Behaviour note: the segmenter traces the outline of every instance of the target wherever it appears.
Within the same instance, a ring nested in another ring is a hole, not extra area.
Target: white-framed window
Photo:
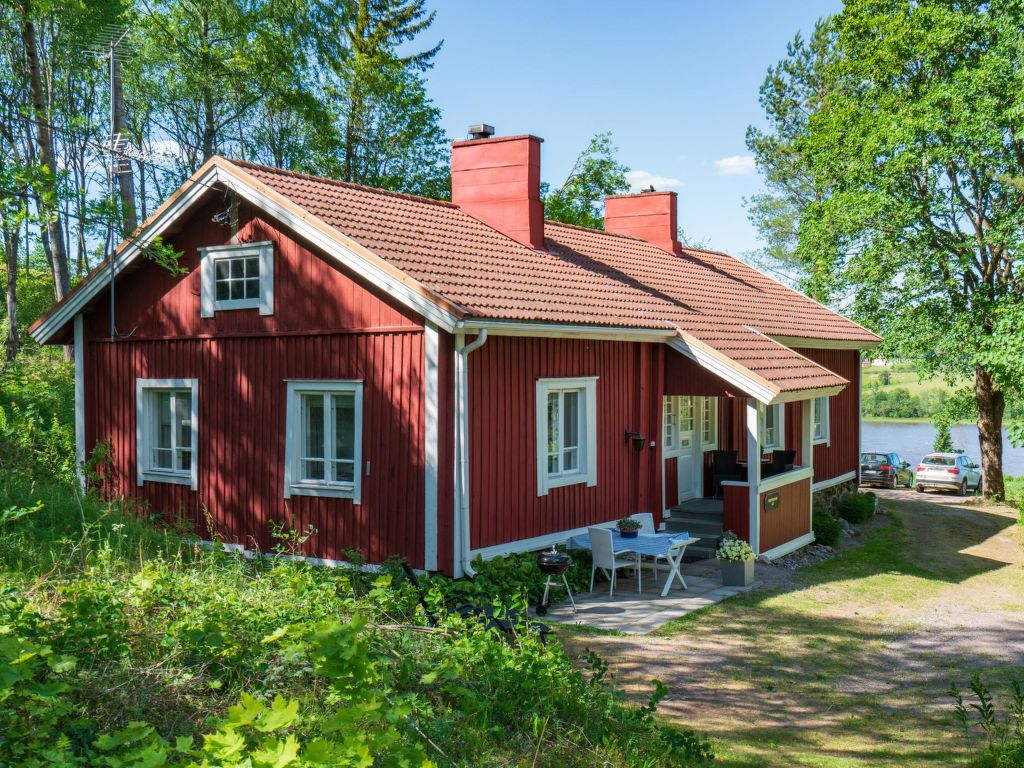
[[[830,399],[826,396],[813,398],[812,405],[812,432],[813,444],[829,443],[830,437]]]
[[[273,246],[271,242],[258,242],[236,245],[200,247],[201,317],[213,317],[216,312],[229,310],[258,309],[261,315],[273,315]]]
[[[359,381],[304,380],[287,382],[286,439],[284,497],[303,495],[350,498],[357,504],[361,501],[362,454],[362,406],[363,384]]]
[[[702,430],[702,447],[704,450],[713,449],[717,446],[717,431],[718,427],[717,408],[718,403],[717,398],[711,397],[703,397],[701,406],[702,412],[701,422]]]
[[[675,397],[666,395],[663,399],[663,452],[669,453],[678,449],[678,410]]]
[[[780,403],[766,406],[762,414],[760,439],[762,451],[767,451],[785,448],[785,405]]]
[[[546,495],[549,489],[579,483],[593,486],[597,483],[596,416],[596,389],[597,377],[542,379],[537,381],[537,453],[538,495]]]
[[[189,485],[193,490],[197,487],[198,418],[198,379],[153,379],[137,378],[136,383],[136,441],[137,483],[141,485],[148,481]]]

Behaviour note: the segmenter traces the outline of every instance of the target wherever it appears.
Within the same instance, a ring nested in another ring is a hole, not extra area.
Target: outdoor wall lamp
[[[624,439],[626,443],[632,442],[634,449],[639,452],[643,449],[646,441],[645,437],[640,432],[636,432],[626,429],[624,432]]]

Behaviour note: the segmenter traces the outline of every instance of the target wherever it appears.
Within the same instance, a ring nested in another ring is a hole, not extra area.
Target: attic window
[[[200,249],[201,281],[201,317],[213,317],[216,312],[229,310],[258,309],[260,315],[273,315],[273,246],[269,241],[236,245],[214,246]]]

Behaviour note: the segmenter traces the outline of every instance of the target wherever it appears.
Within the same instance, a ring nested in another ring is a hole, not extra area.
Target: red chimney
[[[606,198],[604,227],[606,232],[635,236],[675,255],[680,252],[681,246],[677,239],[677,196],[675,192],[656,192],[652,190],[635,194],[610,196]]]
[[[543,139],[533,136],[492,137],[493,127],[485,125],[470,126],[471,139],[452,143],[451,170],[452,201],[466,212],[506,235],[534,249],[544,249],[544,207],[540,197],[540,146]]]

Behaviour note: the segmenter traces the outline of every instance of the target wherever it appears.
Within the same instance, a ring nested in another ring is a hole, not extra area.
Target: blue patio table
[[[684,589],[688,588],[680,572],[684,551],[689,544],[696,543],[699,539],[691,538],[687,532],[658,533],[654,534],[640,534],[635,537],[623,537],[616,528],[609,528],[612,534],[612,547],[616,555],[627,552],[664,557],[670,565],[670,570],[661,594],[664,598],[667,595],[675,577]],[[591,549],[589,532],[570,537],[568,546],[579,549]]]

